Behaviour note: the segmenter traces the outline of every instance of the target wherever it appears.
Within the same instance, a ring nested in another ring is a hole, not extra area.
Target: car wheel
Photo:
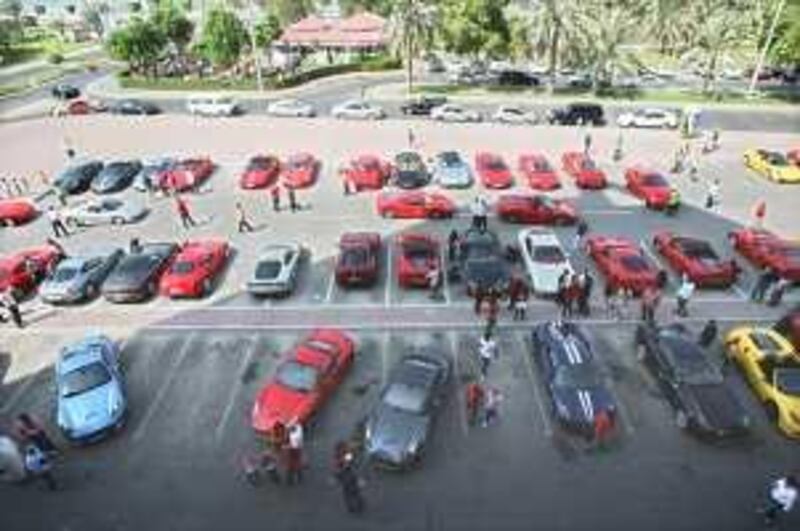
[[[148,285],[147,288],[147,293],[150,295],[155,295],[157,292],[157,285],[155,280],[151,280]]]
[[[14,227],[15,223],[13,219],[8,218],[1,221],[0,220],[0,224],[4,227]]]
[[[689,426],[689,419],[687,414],[682,410],[677,410],[675,418],[676,425],[682,430],[686,430]]]
[[[125,221],[124,220],[123,218],[118,217],[114,217],[112,218],[111,219],[111,224],[114,225],[123,225]]]
[[[778,408],[774,402],[767,402],[765,405],[766,414],[769,420],[774,423],[778,421],[779,416],[779,412]]]
[[[393,219],[395,216],[393,211],[389,210],[385,210],[382,212],[382,216],[385,218],[389,219]]]
[[[98,289],[96,285],[94,284],[88,284],[86,290],[86,298],[90,300],[92,300],[96,297],[98,293]]]

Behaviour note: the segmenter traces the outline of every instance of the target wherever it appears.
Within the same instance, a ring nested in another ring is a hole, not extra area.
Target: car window
[[[586,158],[585,157],[581,159],[581,168],[585,170],[595,170],[597,167],[595,163],[592,159]]]
[[[502,171],[506,169],[505,163],[502,159],[498,158],[490,158],[486,163],[485,161],[485,166],[489,169],[495,171]]]
[[[393,408],[412,413],[420,413],[425,410],[426,400],[426,394],[421,388],[412,387],[402,383],[393,383],[386,390],[383,397],[383,402]]]
[[[281,262],[274,260],[268,260],[266,261],[262,261],[257,264],[255,274],[255,278],[273,278],[277,277],[281,270],[283,266]]]
[[[114,199],[109,199],[102,202],[102,207],[106,210],[111,211],[116,210],[122,207],[124,205],[121,201]]]
[[[552,171],[550,164],[546,160],[542,159],[536,159],[533,165],[536,172],[548,172]]]
[[[642,182],[645,186],[652,187],[667,187],[669,186],[667,182],[661,174],[651,173],[652,174],[647,174],[642,177]]]
[[[369,250],[365,247],[347,247],[342,250],[341,259],[342,265],[346,267],[361,267],[369,261]]]
[[[532,259],[536,262],[550,264],[561,263],[565,261],[565,257],[560,247],[553,245],[544,245],[533,248]]]
[[[643,272],[648,270],[649,266],[645,259],[642,256],[634,254],[628,254],[620,257],[620,262],[623,267],[629,271],[634,272]]]
[[[106,384],[111,380],[111,375],[103,363],[96,361],[69,372],[64,375],[61,383],[61,396],[66,398],[87,392],[93,389]]]
[[[782,349],[780,344],[772,337],[766,333],[759,331],[754,331],[750,334],[750,338],[756,347],[763,352],[780,352]]]
[[[180,275],[183,274],[187,274],[191,272],[195,269],[194,263],[190,261],[177,261],[171,266],[170,271],[171,273]]]
[[[54,272],[52,280],[56,282],[64,282],[68,281],[72,279],[76,276],[78,272],[76,268],[70,267],[60,267]]]
[[[313,391],[316,386],[319,374],[316,368],[293,361],[288,361],[280,366],[276,375],[276,380],[283,386],[296,391],[303,392],[308,392]]]
[[[777,369],[774,373],[774,384],[777,389],[783,393],[796,397],[800,397],[800,368],[790,368],[788,369]]]

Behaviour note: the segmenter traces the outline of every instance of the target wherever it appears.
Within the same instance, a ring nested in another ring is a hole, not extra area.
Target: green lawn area
[[[28,37],[24,40],[11,46],[0,54],[2,61],[0,64],[0,68],[30,61],[39,58],[43,58],[55,53],[62,55],[84,48],[94,45],[96,43],[88,42],[68,42],[64,41],[58,36],[54,34],[39,34],[37,35]]]

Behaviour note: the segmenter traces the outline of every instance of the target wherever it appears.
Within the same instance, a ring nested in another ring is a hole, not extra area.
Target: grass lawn
[[[61,40],[58,36],[51,34],[38,35],[34,38],[29,38],[11,46],[4,52],[0,56],[2,56],[2,63],[0,63],[0,68],[22,63],[40,58],[43,58],[55,53],[63,55],[84,48],[94,45],[96,43],[90,42],[66,42]]]
[[[131,89],[177,91],[204,91],[227,90],[257,90],[257,84],[255,79],[239,79],[191,78],[187,79],[170,77],[153,78],[119,75],[118,79],[121,87]]]

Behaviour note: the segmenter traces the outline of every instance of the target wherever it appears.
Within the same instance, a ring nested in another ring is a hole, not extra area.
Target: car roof
[[[269,244],[263,247],[259,255],[259,260],[263,260],[281,258],[286,252],[293,251],[297,251],[299,245],[293,242],[289,242],[287,243],[277,243]]]
[[[549,354],[553,364],[558,366],[567,365],[575,365],[592,363],[594,358],[590,345],[587,339],[580,328],[576,324],[565,322],[559,323],[552,321],[544,325],[546,333],[546,337],[550,345]]]
[[[110,347],[110,343],[107,339],[97,336],[85,338],[78,342],[63,348],[59,356],[58,370],[63,374],[97,361],[103,361],[102,353],[104,348]]]
[[[400,383],[412,387],[427,389],[432,388],[435,384],[440,373],[444,368],[444,362],[441,361],[430,355],[420,354],[417,353],[404,355],[391,372],[391,383]]]

